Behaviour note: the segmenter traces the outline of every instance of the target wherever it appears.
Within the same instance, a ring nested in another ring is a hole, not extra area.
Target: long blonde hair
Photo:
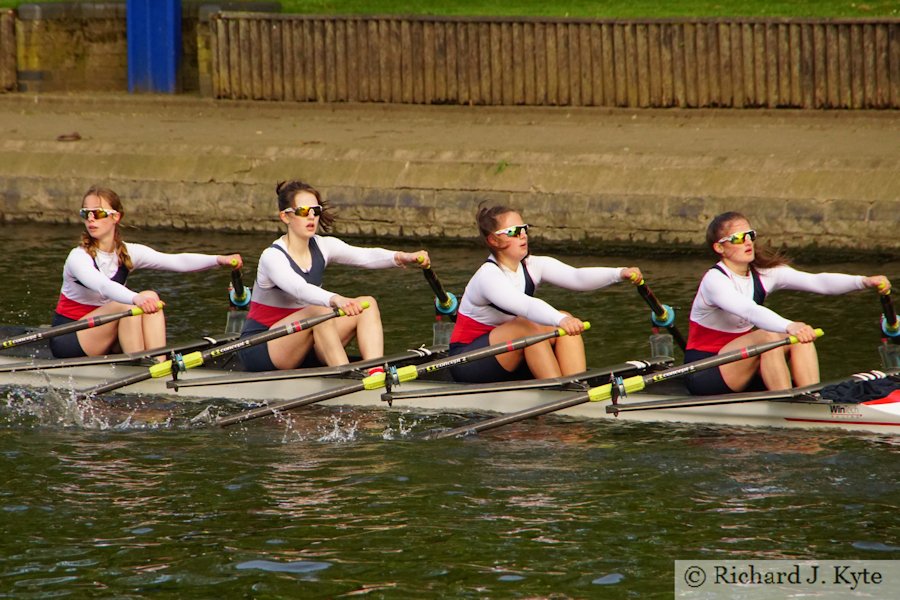
[[[118,195],[113,190],[95,185],[88,189],[84,195],[82,201],[82,206],[84,206],[84,201],[88,197],[94,195],[107,202],[111,209],[117,211],[120,215],[120,223],[125,213],[122,203]],[[116,251],[119,259],[119,263],[124,266],[129,271],[133,269],[133,264],[121,237],[121,231],[117,223],[114,234],[114,239]],[[81,245],[92,258],[95,258],[98,250],[98,242],[86,230],[82,234]]]

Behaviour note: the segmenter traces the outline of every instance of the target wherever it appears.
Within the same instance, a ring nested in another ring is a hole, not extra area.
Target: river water
[[[125,411],[97,410],[76,420],[53,413],[44,390],[14,388],[0,383],[0,597],[104,597],[331,598],[357,596],[404,598],[444,596],[480,598],[671,598],[675,559],[900,559],[900,521],[896,512],[900,466],[897,437],[830,432],[598,422],[545,417],[470,439],[423,442],[417,436],[433,428],[458,425],[474,415],[441,415],[312,407],[289,425],[265,419],[234,430],[215,430],[191,422],[200,408],[180,406],[165,397],[143,399]],[[58,294],[62,262],[79,235],[76,227],[0,226],[1,323],[46,324]],[[825,329],[819,348],[824,378],[877,367],[879,301],[871,292],[833,298],[783,293],[771,297],[772,308]],[[649,311],[629,285],[578,295],[544,287],[541,297],[595,324],[586,337],[590,365],[597,366],[648,355]],[[381,302],[388,353],[428,342],[433,318],[429,289],[417,270],[353,272],[336,266],[328,272],[327,286],[346,295],[373,294]],[[142,272],[134,275],[133,286],[157,288],[165,301],[172,340],[220,331],[224,323],[226,272],[180,275]],[[680,310],[678,322],[684,331],[693,291],[709,260],[703,258],[635,259],[570,255],[563,258],[572,264],[640,265],[659,299]],[[275,235],[192,234],[130,230],[125,237],[168,251],[242,252],[249,284],[259,253]],[[449,290],[459,293],[485,253],[472,248],[430,247],[435,271]],[[900,264],[804,264],[808,270],[887,274],[900,282]]]

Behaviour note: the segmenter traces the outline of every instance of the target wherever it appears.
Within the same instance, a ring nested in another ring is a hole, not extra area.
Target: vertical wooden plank
[[[603,74],[602,28],[602,25],[598,23],[591,23],[590,28],[591,75],[592,81],[592,90],[593,104],[596,106],[606,106],[607,102],[605,96],[605,84]]]
[[[537,39],[537,24],[531,22],[527,22],[523,24],[524,88],[525,97],[524,102],[527,105],[538,105],[538,94],[537,90],[539,73],[538,67],[540,46]]]
[[[840,107],[847,108],[852,106],[851,79],[852,64],[850,40],[850,25],[844,24],[838,26],[839,69],[840,85]]]
[[[320,21],[321,25],[321,35],[320,42],[323,58],[322,63],[324,67],[323,92],[323,99],[328,102],[333,102],[337,100],[337,60],[335,44],[335,19],[329,17]]]
[[[665,107],[670,107],[675,104],[674,79],[674,70],[675,38],[674,34],[676,26],[670,23],[664,23],[660,25],[660,106]]]
[[[285,101],[295,101],[294,84],[294,62],[293,49],[292,20],[284,20],[280,22],[281,30],[281,53],[282,75],[282,85],[283,97]]]
[[[231,99],[236,98],[234,84],[236,77],[236,70],[239,45],[236,35],[236,27],[232,21],[218,17],[214,20],[217,26],[216,36],[218,45],[219,65],[220,71],[217,78],[219,86],[216,97]]]
[[[571,90],[569,60],[568,50],[569,46],[568,26],[564,23],[557,23],[554,27],[556,38],[556,49],[557,95],[557,105],[571,105]]]
[[[801,90],[801,107],[808,109],[816,108],[815,91],[815,66],[814,27],[809,23],[805,23],[800,26],[801,32],[800,84]]]
[[[764,106],[768,105],[768,84],[767,76],[768,72],[767,33],[767,24],[760,23],[753,26],[754,48],[754,77],[756,101],[758,106]]]
[[[637,105],[645,108],[651,105],[650,79],[651,79],[650,71],[649,40],[648,24],[638,23],[635,28],[635,41],[636,45],[635,52],[637,71],[636,75],[637,79]]]
[[[793,23],[789,25],[790,67],[790,105],[794,107],[802,107],[803,103],[802,96],[801,71],[802,65],[802,40],[801,25],[797,23]]]
[[[674,99],[675,105],[679,107],[688,107],[687,94],[687,78],[685,62],[685,56],[686,52],[685,45],[685,23],[676,23],[672,25],[673,29],[673,65]]]
[[[440,33],[435,31],[435,23],[430,21],[423,21],[421,26],[422,28],[422,37],[423,59],[422,67],[423,71],[422,75],[424,84],[423,89],[423,93],[421,102],[427,104],[434,104],[437,95],[436,92],[437,85],[436,81],[439,61],[437,50],[437,37]]]
[[[766,89],[767,91],[766,102],[769,107],[775,107],[779,105],[778,46],[778,25],[773,23],[769,23],[765,25],[765,45]]]
[[[825,26],[821,24],[813,25],[814,55],[815,74],[814,78],[815,86],[815,108],[827,108],[829,100],[829,76],[830,64],[828,59],[827,42],[827,38]]]
[[[790,106],[790,90],[791,86],[790,77],[791,73],[790,60],[790,51],[789,26],[785,23],[779,23],[774,26],[774,32],[776,39],[775,46],[777,54],[776,66],[777,72],[777,93],[775,94],[777,106]]]
[[[345,66],[344,70],[345,74],[346,96],[347,101],[354,102],[359,102],[361,98],[360,88],[362,79],[360,69],[359,31],[362,27],[362,22],[358,19],[354,17],[349,17],[345,19]]]
[[[698,99],[699,97],[698,90],[699,85],[698,78],[696,32],[696,25],[693,23],[684,23],[684,61],[685,83],[685,93],[686,105],[690,107],[697,107],[699,104]]]
[[[849,30],[849,44],[848,48],[850,72],[850,88],[849,93],[850,107],[856,109],[864,107],[864,56],[865,50],[863,46],[862,26],[858,24],[853,24],[848,26]]]
[[[605,23],[601,26],[602,48],[602,67],[604,86],[604,104],[607,106],[616,106],[618,103],[618,99],[615,57],[615,25],[610,23]]]
[[[755,38],[752,24],[748,23],[744,23],[741,28],[743,71],[743,86],[744,90],[745,106],[759,106],[758,96],[756,90],[756,51]]]
[[[732,53],[731,43],[732,41],[731,32],[731,28],[729,24],[723,22],[716,25],[719,45],[719,69],[718,67],[720,87],[718,97],[719,105],[725,107],[734,107],[734,91]]]
[[[403,54],[403,25],[400,19],[392,18],[388,20],[388,30],[389,36],[386,50],[388,58],[388,76],[391,91],[388,102],[403,102],[403,59],[401,55]]]
[[[694,26],[696,49],[696,72],[697,94],[697,106],[702,107],[706,107],[710,105],[710,84],[711,73],[709,67],[710,50],[708,44],[707,28],[705,23],[696,23]]]
[[[468,23],[459,23],[457,26],[458,54],[459,58],[458,69],[459,93],[459,102],[462,104],[471,104],[471,96],[469,80],[470,63],[470,52],[468,40]]]
[[[627,61],[628,60],[626,47],[624,25],[620,23],[615,23],[612,25],[613,41],[613,50],[614,56],[613,63],[615,71],[615,80],[616,106],[628,106]]]
[[[863,71],[863,99],[862,106],[865,108],[874,108],[876,104],[876,95],[875,91],[876,71],[875,65],[876,57],[875,28],[877,24],[871,23],[861,24],[863,39],[863,54],[864,58]]]
[[[491,105],[493,96],[492,91],[491,44],[490,25],[487,23],[479,23],[477,26],[477,34],[479,54],[478,68],[479,70],[479,90],[480,104]]]
[[[250,34],[250,23],[243,18],[238,21],[239,36],[240,80],[241,86],[240,93],[238,97],[244,99],[249,99],[253,96],[251,65],[252,52]]]
[[[514,59],[516,52],[513,42],[513,33],[514,23],[510,22],[499,23],[500,33],[500,47],[502,90],[502,103],[505,105],[511,105],[515,104],[515,72]]]
[[[647,26],[647,49],[648,59],[647,63],[649,84],[649,106],[656,107],[664,106],[662,95],[662,75],[661,52],[660,25],[657,23],[652,23]]]
[[[890,71],[890,107],[896,109],[900,108],[900,25],[892,22],[889,37],[889,50],[888,48]]]
[[[293,18],[290,22],[291,59],[293,82],[293,92],[295,101],[306,101],[306,82],[304,70],[305,56],[303,42],[303,21]]]
[[[260,83],[259,87],[258,98],[268,100],[272,100],[273,80],[273,58],[271,36],[270,22],[268,18],[261,18],[256,20],[259,38],[259,45],[257,51],[259,55],[259,63]]]
[[[468,60],[468,64],[469,104],[482,104],[481,83],[481,64],[479,31],[477,23],[469,22],[467,26]]]
[[[706,45],[706,52],[708,53],[707,66],[708,96],[707,105],[714,106],[722,106],[720,48],[718,33],[718,25],[714,22],[709,22],[702,25],[705,31]]]
[[[625,46],[626,68],[627,106],[635,107],[639,106],[639,85],[636,26],[633,22],[623,25],[624,42]]]
[[[840,106],[840,56],[837,25],[831,24],[825,24],[826,68],[827,101],[825,106],[828,108],[836,108]]]
[[[425,56],[424,39],[424,22],[419,19],[410,20],[410,45],[411,53],[410,76],[412,84],[412,102],[419,104],[424,103],[425,93],[425,71],[424,60]]]
[[[562,56],[564,63],[567,67],[569,84],[567,87],[568,93],[568,104],[574,106],[579,106],[583,105],[581,97],[581,68],[579,40],[577,25],[573,23],[561,24],[566,36],[566,55]]]
[[[729,32],[731,40],[732,74],[732,106],[737,107],[745,107],[746,93],[744,85],[744,52],[742,30],[742,25],[738,22],[734,22],[729,27]]]
[[[456,23],[447,22],[444,26],[444,43],[446,62],[446,84],[445,93],[442,101],[454,103],[462,103],[459,94],[459,80],[458,76],[459,60],[461,53],[457,45],[457,30],[460,26]]]
[[[503,86],[504,80],[503,76],[502,41],[502,37],[501,24],[497,22],[491,22],[487,28],[487,33],[489,41],[490,55],[489,70],[490,68],[490,104],[495,105],[499,105],[503,104]]]
[[[284,84],[284,66],[283,59],[282,26],[282,21],[276,18],[270,20],[269,26],[271,34],[272,70],[272,87],[271,96],[273,100],[285,101]]]
[[[347,20],[341,17],[333,19],[333,31],[334,77],[335,86],[334,89],[335,101],[345,102],[348,100],[347,45]]]
[[[875,99],[874,106],[878,108],[886,108],[890,106],[890,73],[889,50],[889,34],[890,24],[879,23],[874,26],[875,32]]]
[[[386,95],[385,78],[386,58],[381,47],[385,41],[385,26],[384,19],[372,18],[368,25],[368,64],[370,69],[369,86],[369,97],[371,101],[382,102],[386,101]]]
[[[413,50],[411,24],[409,20],[405,18],[398,19],[400,36],[400,43],[398,47],[395,47],[399,56],[400,68],[399,74],[401,83],[401,96],[399,101],[405,103],[412,103],[413,99]]]
[[[524,24],[521,22],[516,22],[512,24],[512,39],[511,43],[513,80],[512,82],[513,90],[513,95],[512,100],[514,104],[519,105],[525,104],[526,100],[525,85],[525,64],[526,60],[525,51],[525,45]]]
[[[546,102],[551,105],[559,105],[559,81],[558,64],[557,41],[557,29],[555,24],[551,23],[546,25],[545,30],[546,66],[547,79],[546,88]]]
[[[580,67],[580,81],[581,99],[582,105],[589,106],[596,106],[598,103],[594,100],[593,72],[591,56],[591,26],[589,23],[575,24],[578,35],[579,61]]]
[[[252,85],[252,99],[259,99],[263,98],[263,64],[264,56],[262,47],[261,30],[261,19],[248,19],[250,26],[250,41],[251,63]]]

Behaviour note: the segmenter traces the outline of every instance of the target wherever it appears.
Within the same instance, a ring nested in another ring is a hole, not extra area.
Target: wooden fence
[[[10,9],[0,9],[0,93],[8,92],[16,90],[17,86],[16,44],[15,29],[15,13]]]
[[[617,21],[404,17],[328,17],[224,12],[213,16],[210,26],[212,91],[218,98],[329,102],[376,102],[436,104],[608,106],[633,107],[717,107],[900,108],[900,19],[862,20],[722,19],[690,20]]]

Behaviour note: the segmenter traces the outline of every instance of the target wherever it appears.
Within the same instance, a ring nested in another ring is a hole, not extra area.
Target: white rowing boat
[[[885,434],[900,434],[900,398],[874,402],[835,402],[821,399],[814,393],[816,389],[750,393],[711,397],[688,397],[674,381],[617,400],[622,411],[613,411],[611,401],[587,402],[557,412],[562,416],[579,418],[650,422],[693,423],[740,426],[837,429]],[[548,381],[514,382],[504,384],[476,385],[424,380],[407,381],[391,390],[391,409],[400,410],[475,413],[514,413],[547,403],[559,401],[609,380],[611,371],[623,376],[649,372],[663,365],[659,360],[630,362],[590,372],[585,376]],[[122,388],[120,393],[171,397],[186,402],[233,402],[242,405],[272,403],[298,398],[360,381],[362,375],[358,371],[326,374],[320,369],[266,374],[245,373],[204,367],[179,374],[182,385],[175,389],[163,379],[149,379]],[[0,386],[50,387],[60,392],[69,393],[146,371],[146,366],[131,364],[106,364],[52,368],[58,361],[34,358],[32,370],[0,372]],[[323,405],[388,407],[383,389],[360,391],[322,401]],[[413,362],[434,358],[429,349],[409,351],[408,359]],[[23,361],[21,357],[0,355],[0,370]]]

